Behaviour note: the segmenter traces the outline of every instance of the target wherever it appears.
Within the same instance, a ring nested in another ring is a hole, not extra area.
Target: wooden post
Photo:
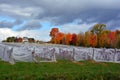
[[[114,62],[116,62],[116,54],[117,52],[115,47],[114,59]]]
[[[94,49],[93,47],[93,53],[92,58],[94,61]]]
[[[73,61],[75,61],[74,56],[75,58],[75,48],[73,48]]]
[[[15,63],[15,61],[12,54],[13,54],[13,47],[10,51],[9,59],[9,63],[12,65],[16,64]]]
[[[3,56],[2,57],[4,61],[5,53],[6,45],[4,48]]]
[[[56,59],[55,48],[53,48],[54,52],[53,50],[53,61],[56,62]]]

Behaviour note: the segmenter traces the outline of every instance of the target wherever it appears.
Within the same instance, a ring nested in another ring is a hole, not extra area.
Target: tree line
[[[59,44],[72,45],[78,46],[89,47],[94,47],[98,48],[102,47],[111,48],[120,48],[120,30],[111,31],[111,30],[106,29],[106,25],[104,24],[96,24],[92,27],[93,28],[83,33],[75,34],[77,33],[66,33],[60,32],[58,28],[52,28],[50,32],[51,39],[50,42],[55,44]]]
[[[6,40],[1,41],[4,42],[35,42],[35,39],[34,38],[22,37],[24,38],[20,37],[16,37],[12,36],[13,37],[7,37]]]

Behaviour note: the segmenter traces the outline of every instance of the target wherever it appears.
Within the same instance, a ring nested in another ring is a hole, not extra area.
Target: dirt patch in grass
[[[79,65],[86,65],[82,62],[79,62],[75,61],[72,63]]]
[[[99,64],[103,66],[107,67],[107,64],[102,62],[96,62],[96,64]]]
[[[97,62],[93,60],[89,60],[88,62],[94,64],[101,65],[106,67],[108,65],[106,63],[102,62]]]

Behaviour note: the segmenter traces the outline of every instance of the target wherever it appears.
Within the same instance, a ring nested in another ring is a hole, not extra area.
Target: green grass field
[[[74,62],[72,62],[64,60],[58,60],[58,62],[48,63],[32,63],[18,62],[14,65],[12,65],[6,62],[0,61],[0,80],[120,80],[120,64],[114,63],[103,63],[91,61]]]

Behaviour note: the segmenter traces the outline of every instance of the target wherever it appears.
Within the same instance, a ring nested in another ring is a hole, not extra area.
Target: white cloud
[[[43,30],[45,31],[41,30],[37,31],[39,30],[30,30],[18,31],[20,32],[16,31],[12,31],[11,29],[7,28],[0,28],[0,41],[4,40],[8,37],[14,36],[17,37],[26,37],[24,36],[29,37],[31,37],[37,39],[35,40],[49,41],[50,39],[49,34],[49,30]]]
[[[90,28],[91,27],[96,23],[91,23],[93,24],[68,24],[62,25],[62,27],[60,29],[61,32],[68,33],[78,33],[88,31]]]
[[[9,30],[11,29],[5,28],[1,28],[0,31],[0,41],[4,40],[5,39],[10,36],[16,36],[17,34],[13,31]]]

